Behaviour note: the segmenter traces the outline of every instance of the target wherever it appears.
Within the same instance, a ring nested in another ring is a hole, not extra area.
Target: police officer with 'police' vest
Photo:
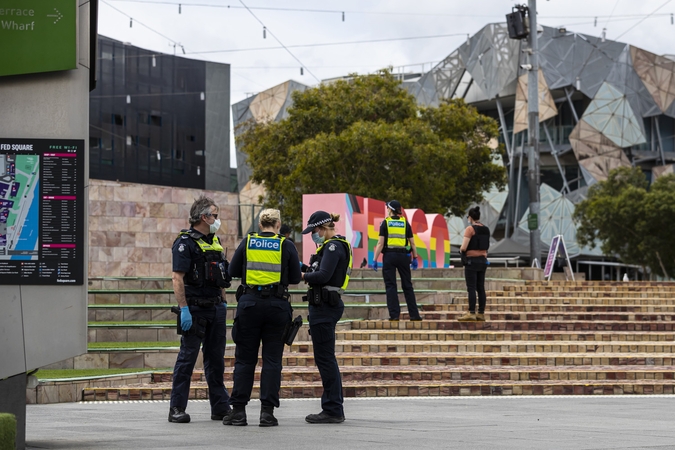
[[[276,426],[278,422],[274,415],[274,408],[281,406],[279,402],[284,341],[283,337],[286,327],[290,324],[292,311],[289,301],[288,285],[300,283],[301,278],[299,258],[294,244],[279,233],[281,225],[279,209],[266,209],[261,212],[259,221],[260,233],[250,233],[241,243],[235,252],[230,265],[230,276],[241,278],[241,285],[237,292],[238,307],[232,334],[236,347],[235,354],[234,385],[230,402],[233,410],[223,418],[223,425],[247,426],[246,406],[250,400],[261,340],[263,361],[260,383],[261,412],[259,425],[263,427]]]
[[[348,284],[352,266],[352,255],[351,246],[344,236],[338,235],[335,230],[335,224],[341,216],[323,211],[317,211],[310,216],[303,234],[312,233],[312,240],[318,247],[303,275],[303,280],[310,285],[306,299],[309,303],[309,322],[315,361],[322,380],[323,392],[321,399],[322,411],[318,414],[311,414],[305,417],[308,423],[339,423],[344,422],[343,398],[341,377],[335,353],[335,330],[344,310],[344,304],[341,297]]]
[[[230,409],[228,393],[223,384],[224,368],[224,354],[226,342],[226,303],[223,289],[230,286],[227,262],[223,254],[223,248],[216,234],[222,224],[218,218],[218,208],[212,199],[201,195],[191,206],[189,221],[191,229],[181,231],[172,248],[172,277],[174,293],[180,309],[180,327],[182,335],[180,349],[174,369],[170,405],[169,422],[182,423],[190,423],[190,417],[185,411],[188,400],[191,378],[201,344],[203,353],[205,375],[208,386],[212,420],[221,420]]]
[[[390,321],[399,321],[400,307],[397,290],[396,275],[397,270],[401,279],[401,284],[411,321],[421,321],[411,278],[411,255],[414,269],[417,267],[417,251],[414,241],[411,226],[402,215],[402,206],[398,201],[393,200],[387,203],[388,217],[381,223],[378,242],[374,251],[372,268],[377,269],[377,260],[381,251],[383,255],[382,273],[385,284],[387,303]]]

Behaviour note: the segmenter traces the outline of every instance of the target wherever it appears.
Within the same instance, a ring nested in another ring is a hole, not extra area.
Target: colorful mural
[[[322,210],[332,213],[340,214],[340,220],[336,225],[337,233],[345,236],[352,244],[354,267],[360,267],[365,260],[369,265],[372,261],[373,253],[378,240],[380,223],[386,218],[386,202],[343,193],[334,194],[313,194],[303,195],[303,224],[307,223],[309,217],[315,210]],[[439,214],[425,214],[421,209],[404,209],[403,214],[411,225],[420,259],[420,267],[449,267],[450,249],[450,240],[447,224],[443,216]],[[302,259],[306,262],[314,252],[315,246],[309,234],[303,236],[303,252]]]

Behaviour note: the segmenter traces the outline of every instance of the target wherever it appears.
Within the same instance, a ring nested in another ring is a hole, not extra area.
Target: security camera
[[[527,70],[528,71],[532,70],[532,65],[530,64],[521,64],[520,66],[523,70]]]

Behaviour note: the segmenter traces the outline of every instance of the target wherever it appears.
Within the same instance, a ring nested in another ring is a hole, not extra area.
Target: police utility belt
[[[338,306],[342,294],[344,290],[338,287],[330,286],[311,286],[308,290],[307,295],[302,297],[302,301],[307,301],[310,305],[319,306],[326,304],[332,306]]]
[[[280,284],[277,284],[261,286],[250,285],[241,284],[237,290],[235,297],[238,302],[242,295],[253,295],[261,299],[266,299],[272,297],[285,299],[289,299],[288,287]]]
[[[213,297],[187,297],[186,301],[189,306],[196,306],[204,308],[210,308],[214,306],[224,302],[223,298],[219,296]]]

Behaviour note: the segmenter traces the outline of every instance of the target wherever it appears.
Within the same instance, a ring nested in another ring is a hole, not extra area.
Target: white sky
[[[99,33],[143,48],[173,54],[173,41],[182,44],[187,57],[231,64],[231,100],[233,104],[250,95],[291,79],[310,85],[318,83],[309,71],[321,80],[353,72],[366,73],[387,66],[408,66],[405,71],[419,71],[443,59],[466,40],[466,33],[473,35],[487,23],[504,21],[514,2],[505,0],[417,0],[413,2],[398,0],[243,0],[258,18],[286,46],[455,34],[460,36],[289,49],[307,69],[301,77],[299,63],[284,49],[207,53],[200,52],[280,46],[268,32],[264,40],[262,26],[238,0],[99,0]],[[671,13],[675,13],[675,2],[668,0],[538,0],[539,23],[550,26],[566,26],[568,30],[600,36],[603,28],[607,29],[607,38],[620,40],[658,54],[675,54],[675,25],[671,25]],[[340,12],[331,13],[253,9],[256,7],[345,11],[345,22]],[[233,142],[231,148],[231,166],[236,166]],[[160,33],[163,37],[145,27],[141,23]],[[131,28],[128,15],[135,20]],[[198,5],[219,5],[215,8]],[[180,1],[182,13],[177,12]]]

